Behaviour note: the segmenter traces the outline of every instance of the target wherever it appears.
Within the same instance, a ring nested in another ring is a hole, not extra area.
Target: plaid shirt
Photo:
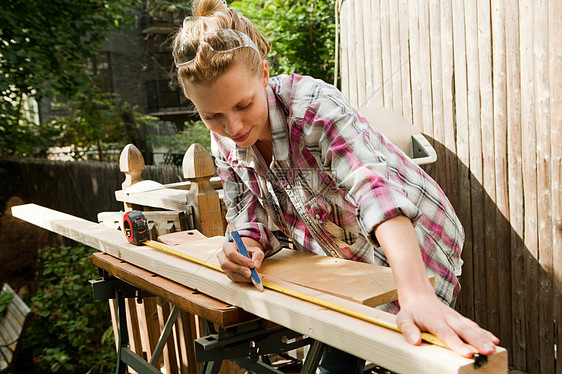
[[[428,273],[436,277],[436,293],[445,302],[450,302],[460,289],[457,277],[461,272],[462,261],[460,257],[464,236],[462,227],[450,203],[436,182],[355,110],[335,87],[314,78],[292,75],[271,78],[267,91],[273,150],[272,162],[268,166],[255,147],[239,147],[231,140],[213,133],[213,151],[223,185],[228,220],[234,223],[242,236],[253,238],[261,243],[267,256],[282,248],[281,232],[292,241],[294,249],[324,255],[346,257],[352,260],[388,266],[385,256],[372,233],[377,224],[402,214],[412,220]],[[398,309],[396,305],[388,305],[383,308],[395,313]]]

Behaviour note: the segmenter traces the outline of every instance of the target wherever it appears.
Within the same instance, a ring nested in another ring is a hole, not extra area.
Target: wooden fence
[[[459,311],[495,333],[510,353],[510,365],[518,370],[534,373],[562,373],[562,225],[561,221],[562,119],[562,2],[558,0],[487,0],[462,1],[444,0],[339,0],[341,81],[342,91],[357,107],[382,106],[392,109],[410,121],[430,139],[438,154],[438,161],[426,170],[437,180],[450,198],[465,228],[467,238],[462,256],[465,262],[461,283],[463,287],[458,302]]]
[[[119,169],[118,163],[52,161],[40,159],[6,159],[0,160],[0,174],[2,178],[0,185],[1,191],[0,195],[7,199],[12,196],[18,196],[28,203],[34,203],[83,218],[92,221],[97,221],[97,213],[104,211],[118,211],[123,210],[123,204],[115,200],[115,191],[121,189],[121,185],[125,178],[123,173]],[[152,180],[162,183],[168,183],[179,182],[178,177],[184,174],[179,166],[153,166],[147,165],[142,174],[143,179]]]

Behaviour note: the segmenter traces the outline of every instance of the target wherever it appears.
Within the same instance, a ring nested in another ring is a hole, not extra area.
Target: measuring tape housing
[[[135,245],[140,245],[144,242],[150,239],[150,235],[148,229],[147,220],[143,213],[139,211],[133,210],[124,214],[123,219],[123,229],[129,242]]]

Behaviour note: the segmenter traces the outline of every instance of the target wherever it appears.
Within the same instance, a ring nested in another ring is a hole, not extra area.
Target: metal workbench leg
[[[126,317],[125,308],[125,299],[123,296],[123,290],[119,287],[115,287],[116,311],[118,324],[117,328],[118,332],[118,343],[117,345],[118,349],[117,353],[116,374],[125,374],[127,367],[121,359],[122,357],[122,348],[128,345],[128,337]]]
[[[158,341],[151,358],[148,364],[155,366],[159,359],[165,345],[166,344],[173,327],[177,319],[178,313],[179,315],[180,309],[175,305],[173,305],[173,308],[166,322],[163,330]]]
[[[161,372],[153,366],[148,363],[129,348],[128,347],[129,341],[127,327],[124,290],[119,286],[115,286],[115,298],[117,302],[118,337],[118,346],[116,372],[118,374],[125,374],[127,370],[127,367],[131,367],[140,374],[160,374]]]
[[[325,345],[321,342],[316,339],[311,345],[300,374],[313,374],[315,373],[323,353],[325,349]]]
[[[200,369],[200,374],[218,374],[222,365],[223,360],[222,358],[212,361],[205,361],[201,362]],[[203,334],[208,335],[216,332],[215,328],[211,322],[203,318]]]

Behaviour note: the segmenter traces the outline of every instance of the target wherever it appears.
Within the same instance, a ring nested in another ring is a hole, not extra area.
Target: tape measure
[[[142,212],[136,211],[132,211],[124,214],[123,225],[128,241],[136,245],[146,245],[208,268],[224,273],[219,265],[202,260],[171,248],[151,240],[146,223],[147,221]],[[379,318],[362,313],[328,301],[296,291],[286,287],[267,281],[262,281],[263,287],[305,301],[333,310],[338,312],[394,331],[401,332],[400,328],[395,324]],[[426,332],[421,332],[422,340],[441,347],[448,348],[446,344],[434,335]]]
[[[148,226],[147,221],[143,213],[139,211],[133,210],[124,214],[123,219],[123,229],[127,238],[129,242],[135,245],[140,245],[144,242],[150,239],[150,234],[148,230]]]

